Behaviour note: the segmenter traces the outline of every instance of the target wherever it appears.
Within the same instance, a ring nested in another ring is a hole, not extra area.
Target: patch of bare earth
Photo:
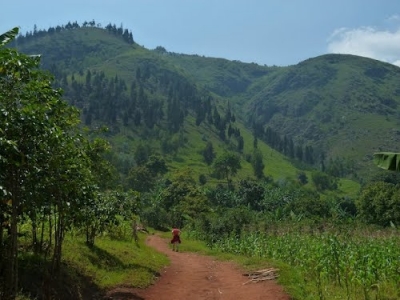
[[[268,300],[289,300],[290,298],[276,282],[275,280],[268,280],[255,283],[249,283],[248,277],[244,276],[242,271],[234,264],[230,262],[222,262],[210,257],[193,253],[178,252],[173,252],[168,245],[168,240],[155,235],[147,237],[147,244],[164,253],[170,258],[171,262],[170,266],[161,271],[161,275],[154,285],[146,289],[122,288],[122,287],[111,290],[106,294],[106,299],[120,300],[125,299],[168,300],[181,300],[220,299],[233,300],[250,299],[255,300],[259,299]]]

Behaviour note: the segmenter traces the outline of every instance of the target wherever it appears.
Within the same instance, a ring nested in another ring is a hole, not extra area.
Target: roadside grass
[[[130,239],[122,240],[116,240],[107,236],[96,239],[95,246],[88,246],[82,237],[70,238],[65,241],[63,257],[66,263],[72,266],[83,274],[92,278],[93,282],[101,289],[107,289],[114,286],[122,286],[143,288],[148,286],[153,283],[160,270],[169,263],[167,257],[145,244],[146,235],[139,232],[139,239],[138,243]]]
[[[84,235],[72,232],[66,235],[63,245],[62,264],[58,273],[53,274],[50,260],[28,251],[19,257],[19,280],[20,291],[16,299],[20,300],[49,299],[67,300],[72,299],[89,299],[102,298],[105,292],[111,288],[121,286],[126,287],[145,288],[152,284],[159,275],[159,271],[165,266],[169,264],[168,258],[145,244],[147,234],[139,233],[139,239],[137,243],[128,235],[115,238],[109,235],[96,238],[94,246],[86,245]],[[24,248],[30,246],[23,243]]]

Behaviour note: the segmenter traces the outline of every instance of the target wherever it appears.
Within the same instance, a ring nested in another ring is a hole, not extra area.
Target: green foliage
[[[199,181],[200,185],[205,185],[207,183],[207,179],[206,175],[202,174],[200,174],[199,177]]]
[[[114,225],[119,225],[121,221],[120,218],[124,221],[130,221],[133,215],[138,213],[140,206],[140,193],[131,190],[127,192],[107,191],[99,194],[96,198],[92,199],[91,203],[81,211],[83,219],[83,224],[86,230],[86,242],[90,245],[94,245],[95,237],[100,235]]]
[[[301,216],[302,218],[306,217],[307,218],[327,218],[331,217],[331,210],[330,203],[325,199],[320,199],[318,195],[309,194],[311,195],[303,195],[303,197],[297,199],[289,203],[285,208],[285,210],[292,212],[297,216]]]
[[[215,156],[214,148],[212,142],[208,141],[206,145],[206,146],[202,152],[204,160],[205,161],[207,165],[211,165],[213,162],[216,155]]]
[[[318,191],[329,190],[333,190],[337,189],[337,182],[338,180],[336,178],[332,177],[325,173],[320,171],[313,171],[311,175],[312,180],[315,186]]]
[[[265,209],[263,201],[265,189],[260,183],[254,181],[246,180],[242,180],[239,182],[237,194],[240,200],[240,204],[248,207],[256,211],[261,211]]]
[[[389,183],[393,184],[397,185],[396,184],[400,183],[400,172],[389,172],[381,170],[383,171],[379,172],[371,178],[370,182],[378,182],[380,181]]]
[[[356,203],[360,218],[364,221],[371,224],[376,224],[384,226],[388,226],[392,224],[399,225],[400,223],[400,193],[399,186],[390,183],[382,182],[376,182],[366,185],[362,190],[360,196]]]
[[[227,181],[229,186],[232,175],[233,176],[236,175],[238,171],[241,167],[240,157],[236,154],[231,152],[225,152],[215,160],[214,165],[213,164],[215,174],[220,178],[225,178]]]
[[[398,153],[386,152],[382,152],[380,153],[375,153],[374,156],[374,163],[379,167],[387,170],[396,171],[400,171],[400,154]]]
[[[14,28],[5,33],[0,35],[0,46],[3,46],[10,42],[17,36],[19,32],[19,28],[17,27]]]
[[[168,168],[164,159],[161,157],[157,155],[151,155],[145,166],[150,171],[153,176],[162,175],[168,172]]]
[[[155,184],[154,180],[154,176],[150,170],[145,166],[136,166],[130,170],[129,174],[127,178],[126,187],[141,192],[149,192]]]
[[[77,109],[70,106],[61,99],[61,90],[52,88],[53,78],[48,74],[38,69],[40,61],[39,56],[27,56],[3,46],[19,32],[15,29],[1,36],[0,53],[0,145],[0,180],[1,184],[0,243],[0,295],[6,299],[14,299],[18,289],[18,259],[28,249],[19,247],[18,231],[22,221],[28,221],[31,225],[31,243],[34,254],[44,259],[50,255],[51,262],[46,271],[52,275],[60,274],[63,244],[66,232],[74,226],[81,226],[85,224],[88,229],[88,242],[93,242],[95,235],[102,231],[109,220],[111,209],[123,208],[127,211],[134,211],[134,207],[128,206],[133,202],[125,199],[124,203],[107,201],[102,198],[102,190],[109,188],[113,183],[115,172],[109,163],[105,161],[103,155],[108,149],[108,143],[99,139],[91,142],[78,132],[79,114]],[[8,233],[4,238],[3,231],[6,226]]]
[[[227,211],[222,209],[216,210],[215,212],[204,215],[200,215],[192,224],[192,228],[196,230],[202,234],[202,239],[206,241],[210,245],[230,235],[239,236],[246,225],[250,224],[253,217],[252,212],[246,207],[242,206],[238,206]]]
[[[236,192],[235,192],[231,189],[226,188],[226,186],[221,185],[217,185],[217,187],[216,188],[207,190],[207,197],[209,201],[213,206],[220,207],[230,208],[235,207],[241,204],[240,200]]]
[[[261,151],[257,149],[255,149],[253,153],[252,159],[251,163],[253,168],[254,174],[256,177],[256,178],[260,179],[264,177],[264,170],[265,166],[263,162],[263,156]]]
[[[298,172],[297,176],[298,182],[302,185],[304,185],[308,183],[308,179],[306,173],[302,171]]]
[[[148,145],[144,145],[141,143],[139,144],[138,144],[135,150],[134,155],[135,161],[138,166],[144,165],[148,160],[150,155],[151,151]]]
[[[164,224],[160,223],[157,227],[163,226],[165,225],[182,227],[186,224],[200,215],[209,211],[209,206],[207,197],[198,187],[193,177],[192,171],[189,169],[185,169],[173,173],[172,178],[167,183],[165,187],[160,191],[159,196],[160,201],[158,202],[170,216],[169,220],[171,224]]]

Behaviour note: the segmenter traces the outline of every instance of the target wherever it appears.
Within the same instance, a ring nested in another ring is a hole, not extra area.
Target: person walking
[[[172,250],[178,252],[179,252],[179,246],[181,243],[180,235],[181,231],[177,228],[175,226],[172,230],[172,240],[171,238]]]

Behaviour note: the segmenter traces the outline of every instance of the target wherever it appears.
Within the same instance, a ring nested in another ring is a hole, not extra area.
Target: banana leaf
[[[378,153],[374,153],[374,163],[379,167],[383,169],[395,171],[400,171],[400,153],[386,152],[380,152]]]
[[[20,28],[16,27],[12,29],[5,33],[0,35],[0,46],[3,46],[12,40],[18,35],[19,29]]]

